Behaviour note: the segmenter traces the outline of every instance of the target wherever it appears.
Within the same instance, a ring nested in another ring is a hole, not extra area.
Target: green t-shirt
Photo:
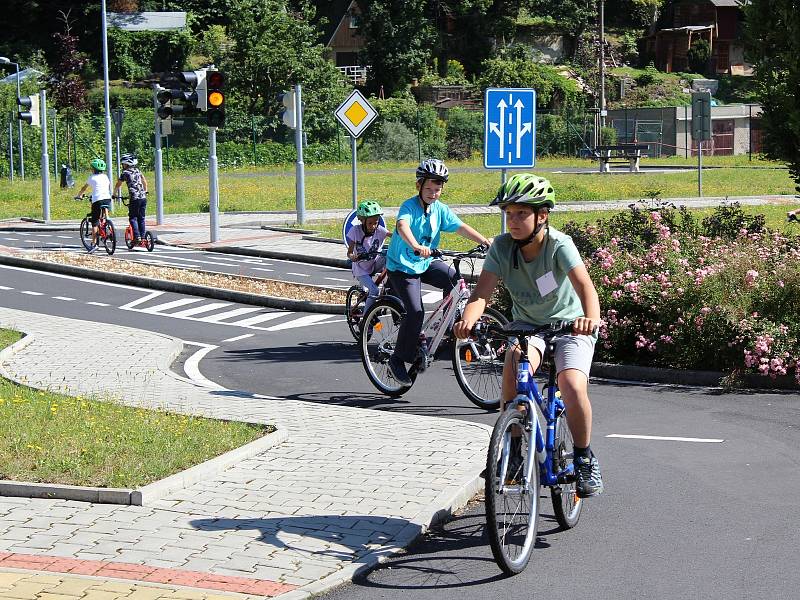
[[[550,227],[545,246],[533,262],[526,262],[519,251],[518,256],[518,268],[514,269],[512,252],[516,249],[509,233],[496,237],[487,254],[483,269],[499,276],[508,290],[513,301],[512,318],[538,326],[561,320],[570,320],[584,315],[582,304],[568,277],[568,273],[577,266],[583,264],[581,257],[570,236]]]

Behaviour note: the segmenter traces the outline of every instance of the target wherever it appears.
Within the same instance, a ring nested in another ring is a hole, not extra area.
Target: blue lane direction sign
[[[536,108],[536,93],[534,89],[512,88],[487,88],[485,94],[485,104],[484,166],[491,169],[522,168],[530,168],[535,166]]]

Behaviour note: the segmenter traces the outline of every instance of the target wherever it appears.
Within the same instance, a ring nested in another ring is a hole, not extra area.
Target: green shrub
[[[708,70],[708,63],[711,56],[711,49],[709,43],[704,39],[697,39],[691,46],[687,52],[687,61],[690,69],[695,72],[704,73]]]
[[[365,160],[376,161],[386,160],[393,161],[409,161],[416,160],[420,154],[416,135],[402,123],[398,121],[382,121],[376,128],[369,140],[362,147]]]
[[[470,111],[457,106],[448,111],[447,120],[447,157],[459,160],[466,160],[472,157],[473,153],[481,151],[483,146],[484,126],[482,113],[477,111]]]

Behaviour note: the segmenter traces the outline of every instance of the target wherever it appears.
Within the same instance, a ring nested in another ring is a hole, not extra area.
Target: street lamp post
[[[24,165],[24,155],[22,125],[22,121],[18,119],[18,138],[19,150],[20,170],[19,168],[20,177],[24,180],[25,176]],[[20,93],[19,64],[10,60],[6,57],[0,57],[0,64],[7,64],[14,65],[16,72],[17,102],[19,105]]]

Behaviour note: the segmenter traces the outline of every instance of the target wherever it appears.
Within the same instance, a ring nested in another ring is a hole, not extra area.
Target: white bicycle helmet
[[[422,161],[416,170],[416,177],[417,181],[429,179],[442,182],[444,183],[448,181],[449,175],[448,169],[444,162],[438,159],[430,158]]]
[[[138,165],[138,161],[134,155],[130,153],[126,153],[121,156],[120,162],[127,165],[136,166]]]

